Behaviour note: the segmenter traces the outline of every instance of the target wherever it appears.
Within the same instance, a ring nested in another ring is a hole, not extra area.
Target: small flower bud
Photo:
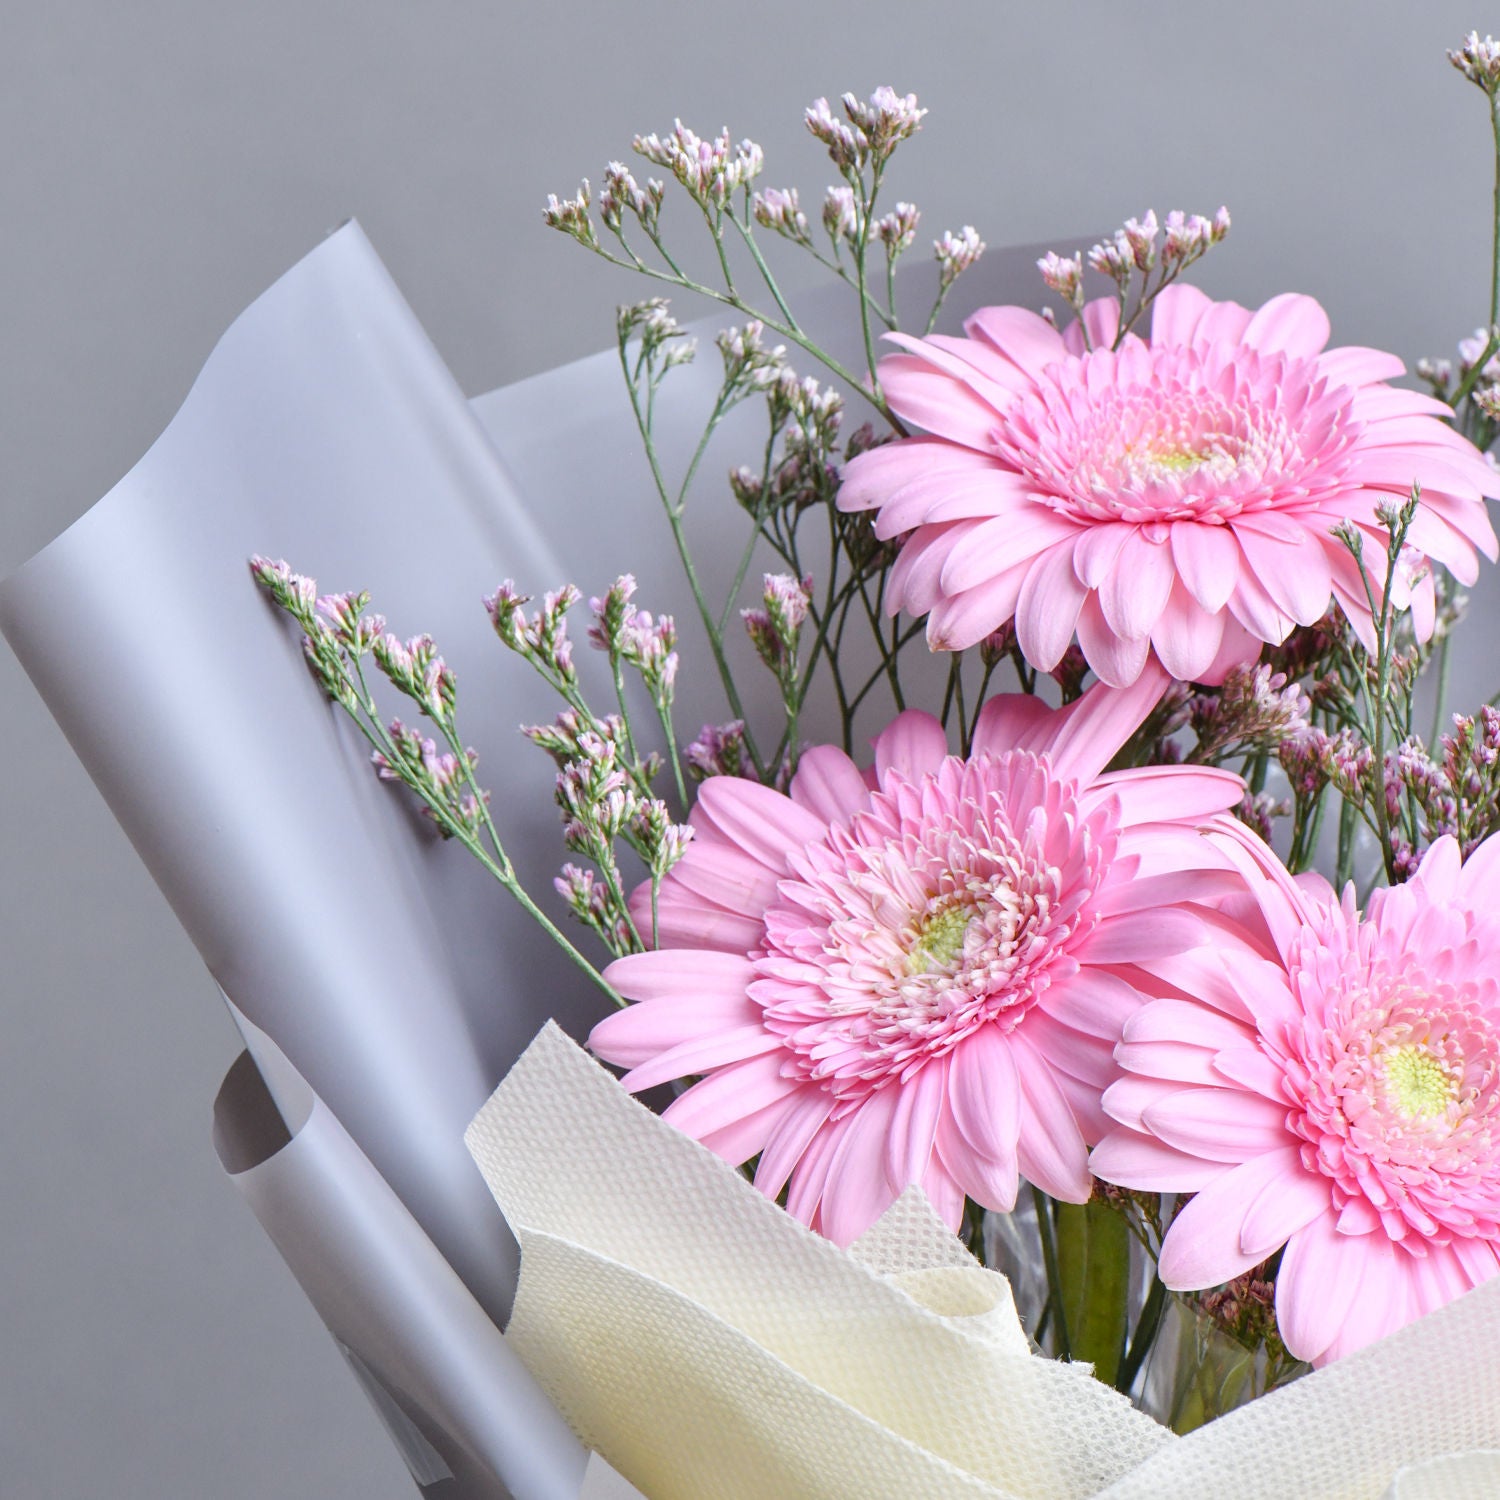
[[[986,247],[973,226],[966,225],[956,234],[947,230],[934,244],[934,255],[939,267],[941,289],[946,290],[965,271],[978,261]]]

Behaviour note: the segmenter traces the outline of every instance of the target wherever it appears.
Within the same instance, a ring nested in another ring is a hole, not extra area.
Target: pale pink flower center
[[[1348,416],[1349,391],[1326,385],[1313,361],[1259,353],[1247,347],[1199,349],[1168,347],[1094,352],[1048,367],[1037,380],[1037,389],[1002,411],[995,437],[997,450],[1011,466],[1034,481],[1038,498],[1076,519],[1133,521],[1226,520],[1245,511],[1306,506],[1339,487],[1352,441],[1360,429]]]
[[[855,1102],[929,1058],[949,1051],[981,1025],[1017,1026],[1052,981],[1078,968],[1067,952],[1095,922],[1087,907],[1115,845],[1113,813],[1079,814],[1076,785],[1055,779],[1046,762],[1022,753],[963,760],[949,758],[938,773],[914,781],[888,771],[869,809],[788,860],[793,877],[781,883],[779,902],[766,913],[766,945],[751,992],[765,1007],[765,1023],[784,1038],[799,1076],[822,1082],[843,1099]]]
[[[1500,1235],[1500,987],[1493,979],[1429,980],[1412,973],[1408,961],[1346,957],[1344,973],[1319,976],[1320,1002],[1299,1031],[1288,1032],[1288,1081],[1297,1104],[1288,1123],[1304,1139],[1303,1163],[1334,1180],[1336,1206],[1362,1198],[1400,1238],[1404,1225],[1442,1244],[1453,1235]],[[1312,978],[1311,965],[1294,978],[1303,989]]]

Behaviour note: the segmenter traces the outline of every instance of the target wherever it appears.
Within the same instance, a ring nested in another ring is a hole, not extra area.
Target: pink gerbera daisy
[[[1489,838],[1463,865],[1452,837],[1439,839],[1408,884],[1376,892],[1362,920],[1349,890],[1341,903],[1317,876],[1291,880],[1269,849],[1237,825],[1211,837],[1242,866],[1268,939],[1260,953],[1229,943],[1157,967],[1185,996],[1155,1000],[1127,1020],[1117,1058],[1129,1074],[1105,1092],[1105,1109],[1120,1124],[1093,1153],[1093,1170],[1108,1181],[1155,1190],[1196,1193],[1167,1231],[1158,1272],[1172,1289],[1205,1289],[1238,1276],[1285,1246],[1276,1282],[1276,1313],[1283,1340],[1294,1355],[1320,1364],[1350,1353],[1500,1273],[1500,900],[1500,837]]]
[[[1179,284],[1158,295],[1148,343],[1129,333],[1114,350],[1119,311],[1113,297],[1091,302],[1063,334],[1030,310],[1012,306],[981,309],[966,322],[967,338],[890,336],[908,351],[881,361],[879,375],[893,411],[930,434],[875,448],[847,464],[838,504],[847,511],[879,507],[876,530],[884,539],[907,535],[886,593],[891,608],[927,617],[933,647],[962,650],[1013,618],[1021,649],[1034,667],[1052,670],[1075,635],[1096,675],[1115,686],[1134,682],[1152,652],[1176,679],[1208,682],[1339,604],[1366,643],[1373,642],[1369,604],[1354,559],[1332,529],[1349,521],[1364,535],[1366,567],[1383,583],[1386,537],[1376,513],[1420,485],[1422,502],[1407,539],[1411,563],[1430,558],[1467,585],[1477,577],[1476,548],[1495,559],[1498,545],[1481,497],[1500,495],[1500,480],[1472,445],[1441,420],[1450,410],[1432,397],[1385,384],[1405,371],[1400,359],[1370,348],[1326,348],[1330,321],[1315,299],[1287,293],[1254,312]],[[1430,635],[1435,611],[1431,570],[1398,569],[1396,601],[1413,608],[1419,635]]]
[[[842,1245],[854,1240],[909,1183],[920,1183],[942,1216],[957,1228],[966,1195],[997,1210],[1014,1206],[1019,1173],[1055,1197],[1082,1202],[1090,1191],[1086,1146],[1106,1127],[1099,1096],[1117,1072],[1111,1053],[1124,1021],[1143,1001],[1141,960],[1158,960],[1202,941],[1206,917],[1189,903],[1234,878],[1195,827],[1242,796],[1242,781],[1227,771],[1184,767],[1103,771],[1158,698],[1165,682],[1155,672],[1124,693],[1098,686],[1061,711],[1023,694],[995,697],[981,711],[969,759],[952,756],[937,719],[906,711],[875,740],[875,768],[863,774],[843,751],[825,745],[805,752],[787,795],[740,778],[705,781],[692,815],[696,836],[659,891],[658,950],[616,960],[606,977],[635,1004],[598,1024],[590,1044],[601,1057],[630,1069],[623,1082],[636,1091],[692,1074],[702,1077],[667,1108],[665,1117],[736,1165],[759,1155],[755,1183],[773,1197],[789,1183],[789,1211]],[[632,900],[638,924],[650,930],[649,887]]]

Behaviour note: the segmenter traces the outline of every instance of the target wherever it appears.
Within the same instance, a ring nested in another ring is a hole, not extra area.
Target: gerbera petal
[[[1052,548],[1035,562],[1027,576],[1018,600],[1016,619],[1017,636],[1028,660],[1041,669],[1050,671],[1061,659],[1071,639],[1087,594],[1075,575],[1071,546],[1060,544]]]
[[[944,1169],[961,1191],[984,1207],[999,1212],[1010,1212],[1015,1206],[1019,1186],[1017,1161],[1014,1144],[1006,1157],[997,1158],[986,1155],[960,1133],[949,1111],[940,1122],[936,1143],[937,1154]]]
[[[949,1066],[947,1059],[938,1058],[930,1061],[905,1082],[898,1093],[885,1142],[884,1167],[888,1183],[898,1194],[909,1184],[922,1182],[930,1163],[939,1119],[947,1103]]]
[[[1410,1321],[1414,1313],[1409,1274],[1409,1257],[1381,1233],[1353,1237],[1341,1236],[1343,1243],[1337,1247],[1341,1272],[1356,1283],[1357,1293],[1333,1340],[1320,1355],[1314,1355],[1311,1362],[1320,1366],[1372,1344]]]
[[[705,999],[742,996],[755,974],[754,966],[743,954],[680,948],[627,955],[613,961],[604,971],[604,978],[627,999]],[[628,1009],[606,1018],[600,1025],[608,1026],[633,1012]]]
[[[1087,1149],[1081,1129],[1047,1062],[1019,1036],[1014,1036],[1011,1047],[1016,1048],[1021,1099],[1018,1144],[1018,1159],[1021,1173],[1036,1186],[1060,1201],[1085,1203],[1090,1195]]]
[[[663,1113],[662,1117],[693,1138],[709,1133],[786,1097],[797,1086],[783,1075],[783,1058],[775,1054],[763,1054],[718,1070],[692,1086],[674,1100]]]
[[[1138,679],[1150,654],[1149,636],[1128,639],[1118,634],[1106,620],[1097,594],[1090,593],[1087,597],[1079,613],[1076,624],[1079,645],[1089,665],[1102,682],[1113,687],[1127,687]]]
[[[1291,1237],[1284,1252],[1276,1290],[1277,1325],[1289,1350],[1299,1359],[1316,1361],[1327,1351],[1361,1301],[1363,1273],[1370,1258],[1369,1247],[1337,1231],[1331,1213],[1315,1217]]]
[[[987,700],[977,716],[973,732],[972,749],[974,754],[996,755],[1012,749],[1026,748],[1027,737],[1046,727],[1054,717],[1055,712],[1043,699],[1028,693],[998,694]]]
[[[718,1029],[709,1034],[691,1037],[659,1052],[626,1073],[621,1080],[622,1086],[633,1092],[642,1092],[677,1079],[711,1072],[764,1054],[785,1053],[781,1039],[765,1030],[757,1013],[750,1024],[730,1029]]]
[[[1018,508],[1031,509],[1028,484],[1021,476],[1000,467],[997,462],[974,454],[975,466],[965,473],[941,472],[925,474],[893,491],[882,501],[874,532],[881,540],[895,538],[925,523],[935,523],[964,519],[982,519],[1005,515]]]
[[[882,778],[892,769],[913,780],[935,772],[948,754],[947,736],[940,722],[931,714],[918,710],[907,710],[899,715],[873,742],[877,775]]]
[[[1020,1089],[1016,1066],[1007,1041],[994,1026],[981,1026],[955,1049],[948,1077],[948,1105],[956,1129],[979,1154],[1015,1176],[1021,1110]]]
[[[1073,551],[1075,572],[1079,580],[1086,588],[1097,589],[1113,570],[1126,542],[1135,532],[1137,528],[1126,523],[1102,523],[1080,530]]]
[[[893,411],[903,419],[936,436],[981,452],[989,452],[997,421],[995,408],[966,384],[937,368],[928,357],[909,354],[889,356],[880,361],[879,372],[886,399]]]
[[[818,1086],[804,1086],[787,1095],[782,1102],[782,1112],[776,1125],[770,1130],[757,1162],[754,1183],[760,1191],[773,1198],[779,1194],[796,1166],[832,1113],[834,1101],[831,1095]]]
[[[836,746],[820,745],[804,751],[798,762],[798,768],[790,787],[790,800],[830,825],[844,822],[869,805],[869,787],[851,758]]]
[[[1324,348],[1331,334],[1331,325],[1325,311],[1313,298],[1300,294],[1286,293],[1272,298],[1255,313],[1243,333],[1243,341],[1267,352],[1278,352],[1308,358],[1317,356]]]
[[[1244,780],[1235,773],[1216,767],[1162,767],[1146,766],[1105,773],[1097,777],[1094,786],[1120,798],[1122,828],[1145,822],[1199,821],[1238,805],[1244,794]]]
[[[926,632],[932,650],[960,651],[979,642],[1013,617],[1029,571],[1029,564],[1021,564],[955,596],[941,600],[932,607]]]
[[[1133,683],[1120,690],[1099,683],[1055,716],[1049,738],[1035,746],[1039,753],[1049,753],[1060,775],[1085,783],[1093,781],[1155,708],[1170,682],[1160,667],[1148,663]]]
[[[1111,1132],[1092,1150],[1089,1163],[1091,1172],[1104,1181],[1154,1192],[1198,1192],[1225,1173],[1225,1166],[1177,1150],[1147,1134],[1123,1128]],[[1105,1109],[1109,1109],[1110,1095],[1107,1091],[1103,1100]]]
[[[748,1028],[760,1025],[760,1008],[742,994],[738,996],[677,996],[650,1000],[611,1014],[596,1024],[589,1036],[589,1047],[601,1060],[632,1069],[689,1041],[727,1034],[748,1035]],[[684,1069],[684,1073],[701,1071],[701,1067]],[[740,1050],[739,1056],[753,1055],[751,1051]]]
[[[1241,1230],[1247,1213],[1266,1187],[1278,1180],[1283,1168],[1283,1158],[1273,1152],[1240,1163],[1208,1183],[1182,1208],[1166,1233],[1158,1263],[1158,1276],[1173,1291],[1199,1290],[1224,1284],[1254,1267],[1264,1256],[1249,1254],[1241,1248]]]
[[[838,500],[839,509],[849,511],[873,508],[914,482],[930,481],[947,475],[965,478],[977,474],[1003,472],[997,460],[938,438],[919,436],[897,443],[887,443],[858,455],[843,465]]]
[[[1166,538],[1155,542],[1146,539],[1137,527],[1125,540],[1114,566],[1099,586],[1098,599],[1110,629],[1127,640],[1136,640],[1150,634],[1167,605],[1174,577],[1171,550]]]
[[[1201,290],[1186,283],[1178,283],[1164,289],[1152,303],[1151,340],[1153,345],[1189,344],[1204,314],[1213,303]]]
[[[1277,1163],[1264,1163],[1269,1179],[1247,1209],[1240,1229],[1241,1249],[1263,1260],[1290,1238],[1320,1217],[1331,1222],[1330,1184],[1326,1179],[1303,1168],[1299,1147],[1289,1146],[1282,1149]]]
[[[966,536],[964,546],[950,554],[942,570],[940,581],[943,591],[951,594],[975,587],[997,573],[1006,571],[1079,533],[1078,525],[1041,506],[1032,505],[1003,516],[981,522]]]
[[[743,777],[717,776],[705,780],[699,788],[693,811],[693,825],[703,824],[719,832],[727,840],[777,874],[785,873],[785,851],[790,842],[805,843],[821,837],[827,822],[782,793]]]
[[[1061,336],[1055,327],[1030,309],[1007,306],[981,309],[970,316],[964,324],[966,334],[990,344],[1023,370],[1036,374],[1066,354]]]
[[[1146,1003],[1146,998],[1131,984],[1114,973],[1087,967],[1050,987],[1041,1003],[1045,1012],[1072,1029],[1095,1037],[1107,1038],[1112,1046],[1119,1038],[1127,1021]]]
[[[1144,1126],[1171,1146],[1230,1164],[1278,1151],[1292,1141],[1286,1125],[1287,1106],[1235,1088],[1185,1088],[1166,1097],[1142,1114]]]
[[[1194,599],[1181,580],[1177,578],[1166,607],[1152,631],[1151,643],[1158,659],[1171,676],[1180,681],[1193,682],[1201,679],[1212,667],[1223,641],[1225,618],[1223,611],[1211,612]]]
[[[678,861],[670,876],[674,895],[680,891],[689,892],[703,902],[710,902],[730,912],[756,920],[774,898],[778,881],[785,872],[784,863],[779,870],[768,869],[760,859],[725,844],[705,842],[693,849],[694,859]]]
[[[1311,625],[1321,618],[1328,608],[1332,583],[1331,569],[1325,553],[1302,532],[1290,543],[1274,539],[1249,516],[1236,521],[1233,526],[1235,538],[1255,575],[1275,605],[1299,624]]]
[[[1156,914],[1148,924],[1132,916],[1101,919],[1090,934],[1074,951],[1082,962],[1093,964],[1123,964],[1190,949],[1205,940],[1205,930],[1197,916],[1180,908],[1169,908]]]
[[[823,1234],[841,1247],[847,1247],[877,1220],[897,1197],[884,1166],[886,1143],[902,1091],[888,1087],[873,1094],[856,1109],[829,1164],[819,1206],[819,1221]]]

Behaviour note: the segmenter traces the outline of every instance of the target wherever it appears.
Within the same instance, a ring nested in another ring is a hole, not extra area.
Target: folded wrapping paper
[[[711,1154],[646,1111],[554,1027],[535,1042],[469,1128],[468,1144],[522,1244],[522,1278],[508,1337],[581,1437],[652,1500],[769,1500],[773,1495],[857,1500],[1064,1499],[1093,1495],[1173,1438],[1082,1369],[1031,1356],[1003,1279],[970,1263],[923,1203],[902,1200],[899,1214],[848,1255],[802,1227]]]
[[[231,1068],[214,1106],[214,1139],[221,1162],[313,1303],[385,1424],[419,1488],[439,1500],[579,1500],[588,1457],[507,1341],[393,1191],[268,1036],[239,1016],[248,1049]]]
[[[578,1434],[650,1500],[949,1500],[1058,1500],[1097,1495],[1103,1500],[1264,1500],[1380,1500],[1400,1473],[1397,1500],[1433,1493],[1426,1470],[1400,1471],[1449,1454],[1462,1472],[1484,1472],[1500,1434],[1500,1282],[1486,1287],[1370,1349],[1178,1440],[1080,1369],[1029,1354],[1003,1279],[974,1265],[913,1193],[847,1254],[813,1235],[756,1192],[739,1173],[641,1107],[555,1027],[545,1029],[471,1124],[466,1141],[523,1247],[520,1285],[508,1338]]]

